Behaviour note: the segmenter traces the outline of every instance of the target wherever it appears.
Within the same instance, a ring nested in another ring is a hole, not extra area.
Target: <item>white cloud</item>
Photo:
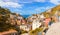
[[[58,5],[60,4],[60,0],[50,0],[51,3]]]
[[[22,3],[27,3],[38,2],[46,2],[46,0],[2,0],[0,1],[9,2],[16,2],[19,3],[17,2]]]
[[[2,0],[6,2],[7,2],[11,0]]]
[[[5,7],[10,7],[19,8],[17,7],[21,8],[23,6],[15,2],[5,2],[1,0],[0,1],[0,6]]]
[[[46,2],[46,0],[21,0],[18,2],[23,3],[28,3],[39,2]]]
[[[46,0],[33,0],[36,2],[46,2]]]
[[[9,2],[18,2],[18,0],[2,0],[0,1]]]
[[[53,8],[51,6],[48,6],[44,7],[40,7],[35,9],[36,13],[43,12],[47,10]]]
[[[46,0],[30,0],[26,2],[22,2],[24,3],[28,3],[37,2],[46,2]]]

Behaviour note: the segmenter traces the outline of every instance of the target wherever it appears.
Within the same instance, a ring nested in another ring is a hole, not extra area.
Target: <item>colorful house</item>
[[[48,27],[48,25],[51,20],[51,18],[45,18],[44,23],[45,26]]]

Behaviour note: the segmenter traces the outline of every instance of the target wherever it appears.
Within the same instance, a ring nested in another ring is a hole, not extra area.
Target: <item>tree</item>
[[[7,9],[0,7],[0,32],[3,31],[9,30],[11,28],[15,28],[9,23],[10,24],[6,23],[6,20],[7,22],[10,17],[10,13],[12,13],[8,10],[10,9]]]
[[[10,13],[9,9],[7,9],[0,7],[0,23],[6,23],[6,22],[10,16],[9,17]]]

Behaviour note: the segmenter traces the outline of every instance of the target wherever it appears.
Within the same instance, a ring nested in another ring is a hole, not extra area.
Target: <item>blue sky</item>
[[[0,0],[0,6],[3,7],[10,9],[11,12],[20,13],[18,14],[24,15],[28,15],[40,13],[52,8],[60,4],[60,0]]]

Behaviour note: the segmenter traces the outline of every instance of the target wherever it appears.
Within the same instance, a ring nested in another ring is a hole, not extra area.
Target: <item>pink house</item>
[[[26,20],[23,19],[22,22],[22,24],[26,24]]]
[[[51,18],[47,18],[43,21],[45,22],[45,26],[49,27],[48,26],[48,25],[51,20]]]

